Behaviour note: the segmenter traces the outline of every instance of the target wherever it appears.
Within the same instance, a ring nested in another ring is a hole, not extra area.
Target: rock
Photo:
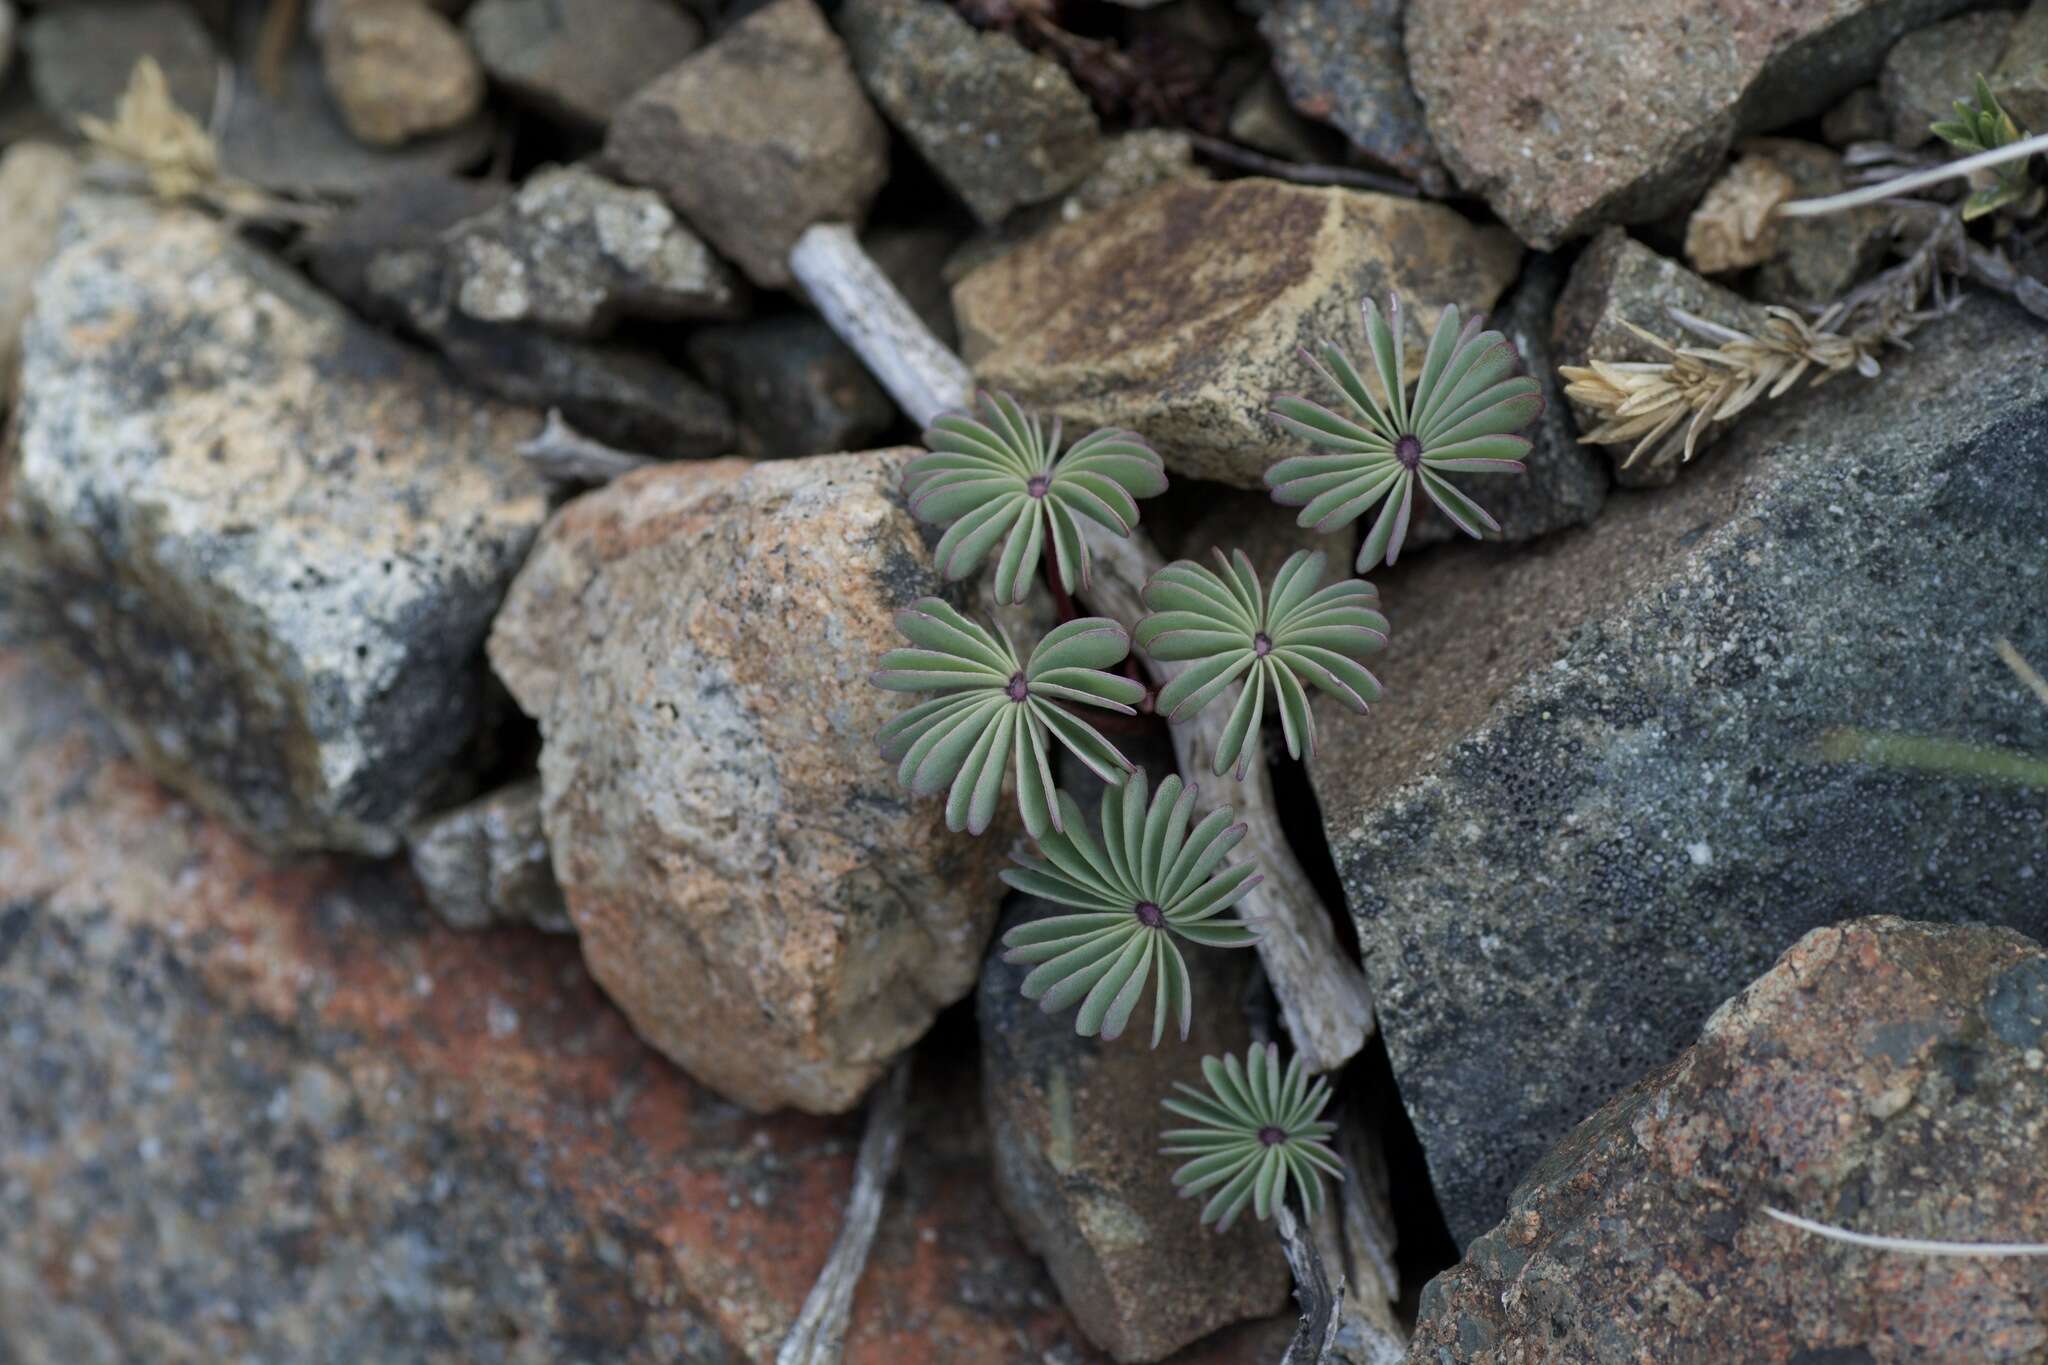
[[[1138,1035],[1111,1042],[1077,1036],[1070,1015],[1050,1016],[1019,993],[1026,970],[990,953],[975,997],[982,1047],[982,1098],[994,1146],[994,1192],[1023,1240],[1044,1259],[1065,1305],[1088,1338],[1120,1362],[1156,1361],[1225,1325],[1282,1311],[1292,1282],[1274,1229],[1248,1216],[1221,1236],[1200,1225],[1201,1200],[1180,1199],[1170,1178],[1177,1163],[1159,1153],[1159,1132],[1176,1121],[1160,1107],[1177,1080],[1200,1086],[1200,1057],[1244,1050],[1252,1041],[1239,1003],[1253,967],[1252,954],[1194,948],[1185,955],[1197,1005],[1189,1039],[1150,1049]],[[1019,897],[1001,927],[1060,912],[1050,903]]]
[[[961,233],[942,223],[923,221],[872,226],[861,239],[870,258],[902,295],[915,313],[949,349],[957,349],[957,328],[952,315],[950,289],[944,267],[949,256],[962,240]]]
[[[707,1085],[751,1108],[844,1112],[944,1007],[971,990],[1001,894],[995,875],[1011,835],[1000,828],[977,840],[946,831],[939,802],[914,799],[878,755],[873,736],[902,706],[868,681],[876,657],[897,642],[894,613],[941,586],[897,487],[909,450],[791,460],[660,467],[629,475],[566,506],[550,523],[492,631],[491,659],[517,701],[541,725],[545,824],[555,863],[592,972],[647,1039]]]
[[[310,233],[305,249],[315,278],[375,318],[409,329],[438,348],[472,383],[504,399],[559,409],[581,431],[614,446],[670,457],[730,452],[737,437],[730,413],[722,399],[660,356],[637,347],[577,341],[519,327],[475,321],[457,308],[459,272],[452,243],[479,214],[493,214],[502,203],[502,190],[440,177],[398,179]]]
[[[1483,310],[1512,282],[1521,250],[1505,231],[1476,227],[1441,205],[1382,195],[1246,179],[1218,184],[1180,180],[1123,203],[1115,213],[1064,225],[978,269],[955,286],[954,302],[966,355],[981,383],[1063,416],[1079,431],[1103,424],[1137,428],[1153,442],[1176,474],[1262,488],[1264,469],[1295,447],[1265,411],[1274,392],[1299,390],[1312,381],[1294,348],[1327,336],[1356,341],[1359,299],[1395,292],[1427,326],[1448,301]],[[1409,348],[1418,366],[1423,347]]]
[[[1673,307],[1712,321],[1753,333],[1767,320],[1763,308],[1728,289],[1705,280],[1637,242],[1617,227],[1603,232],[1579,255],[1559,301],[1551,334],[1556,364],[1582,366],[1592,357],[1621,361],[1645,361],[1663,358],[1658,352],[1627,329],[1630,322],[1669,342],[1679,343],[1690,337],[1669,314]],[[1678,464],[1644,459],[1626,465],[1631,446],[1608,447],[1616,464],[1615,479],[1624,486],[1663,486],[1678,478]],[[1598,423],[1590,413],[1576,411],[1579,429],[1590,432]],[[1701,437],[1699,449],[1707,449],[1722,433],[1716,428]]]
[[[490,619],[546,512],[545,488],[513,451],[538,423],[530,412],[469,397],[430,363],[356,320],[293,272],[198,212],[153,213],[137,201],[75,198],[59,253],[44,273],[22,340],[21,386],[5,515],[7,535],[35,569],[13,592],[96,685],[140,758],[167,780],[268,847],[389,853],[475,727],[484,678],[479,651]]]
[[[463,18],[464,29],[480,61],[496,83],[550,115],[590,127],[602,127],[625,100],[696,50],[703,41],[703,27],[692,13],[669,0],[476,0]]]
[[[1473,1244],[1464,1262],[1426,1288],[1412,1360],[1611,1360],[1793,1362],[1900,1360],[2021,1361],[2048,1350],[2040,1306],[2048,1291],[2048,1264],[2037,1258],[1937,1258],[1848,1248],[1770,1218],[1768,1207],[1873,1234],[1970,1242],[2037,1241],[2048,1212],[2048,1173],[2040,1159],[2048,1105],[2040,1059],[2048,1037],[2048,953],[2009,930],[1911,923],[1888,915],[1812,930],[1765,974],[1713,1013],[1696,1045],[1590,1117],[1529,1174],[1504,1221]]]
[[[2048,130],[2048,0],[2035,0],[2011,28],[2005,53],[1988,79],[1995,97],[2018,124],[2034,132]]]
[[[623,187],[582,166],[545,167],[533,173],[506,203],[458,225],[445,235],[454,274],[455,305],[463,314],[482,322],[529,325],[568,336],[600,335],[625,315],[665,320],[732,317],[744,312],[743,285],[700,239],[678,222],[672,210],[652,191]]]
[[[845,51],[812,0],[771,0],[619,107],[607,135],[605,154],[626,180],[659,190],[719,251],[762,287],[785,287],[792,281],[785,261],[798,236],[815,222],[859,223],[888,173],[888,132],[865,97]]]
[[[1820,309],[1835,302],[1884,263],[1891,241],[1890,213],[1881,206],[1873,205],[1812,218],[1778,220],[1776,253],[1759,268],[1751,284],[1754,295],[1765,302]],[[1825,146],[1788,139],[1753,139],[1745,147],[1766,157],[1791,177],[1797,198],[1821,197],[1849,188],[1841,158]]]
[[[582,970],[573,943],[529,932],[459,933],[438,925],[400,875],[340,859],[269,864],[126,762],[68,685],[12,655],[0,665],[0,991],[9,1063],[0,1069],[0,1308],[10,1360],[71,1365],[147,1358],[173,1365],[235,1360],[428,1362],[667,1361],[730,1365],[771,1360],[838,1233],[860,1122],[743,1116],[643,1046]],[[1020,1358],[1103,1365],[1060,1308],[1051,1282],[987,1198],[989,1155],[970,1052],[919,1064],[901,1162],[851,1317],[846,1365],[1013,1365]],[[1277,1358],[1271,1323],[1213,1338],[1176,1365]]]
[[[554,933],[574,932],[561,891],[554,876],[542,822],[540,784],[536,778],[495,791],[461,807],[421,820],[407,833],[408,860],[430,906],[450,928],[473,930],[508,924],[525,924]]]
[[[1290,161],[1314,164],[1332,160],[1329,148],[1321,143],[1332,136],[1327,129],[1319,129],[1296,113],[1277,77],[1268,72],[1245,88],[1233,106],[1227,131],[1233,141]]]
[[[11,407],[14,397],[20,333],[31,306],[34,285],[54,247],[64,206],[78,185],[80,168],[71,153],[46,143],[28,142],[11,145],[0,156],[0,411]]]
[[[1370,161],[1411,179],[1427,195],[1442,196],[1450,186],[1432,143],[1424,111],[1410,82],[1402,36],[1402,13],[1409,0],[1277,0],[1260,21],[1259,30],[1273,49],[1273,64],[1294,108],[1309,118],[1335,126]]]
[[[860,448],[885,432],[896,419],[896,408],[859,359],[821,320],[811,314],[791,314],[698,329],[688,340],[689,362],[735,405],[751,453],[783,457],[813,455]]]
[[[1954,117],[1954,102],[1971,98],[1975,78],[1997,67],[2014,24],[2013,14],[1995,11],[1963,15],[1907,34],[1894,45],[1884,63],[1880,88],[1890,116],[1890,140],[1902,147],[1912,148],[1933,140],[1932,123]]]
[[[395,146],[419,136],[446,132],[464,123],[480,110],[484,96],[484,74],[453,24],[420,0],[345,0],[330,6],[320,39],[326,82],[350,131],[360,140],[377,146]]]
[[[992,226],[1020,206],[1055,198],[1086,176],[1102,152],[1100,129],[1089,101],[1063,67],[1049,57],[1030,52],[1008,33],[977,30],[942,0],[847,0],[837,15],[854,66],[869,96],[983,224]]]
[[[16,11],[10,0],[0,0],[0,83],[4,81],[11,70],[18,19]]]
[[[2048,753],[2048,715],[1991,651],[2001,634],[2030,659],[2048,658],[2048,622],[2039,611],[2039,510],[2048,503],[2048,376],[2035,361],[2040,339],[2008,304],[1981,298],[1915,334],[1913,355],[1874,382],[1845,379],[1759,405],[1676,486],[1652,495],[1615,494],[1593,526],[1508,560],[1488,546],[1438,550],[1383,578],[1395,645],[1375,663],[1390,697],[1366,719],[1326,713],[1311,777],[1358,931],[1391,1061],[1453,1234],[1465,1242],[1499,1220],[1528,1165],[1592,1110],[1684,1047],[1711,1009],[1814,926],[1878,904],[1918,919],[1988,921],[2048,934],[2048,899],[2039,894],[2048,793],[1818,760],[1817,739],[1836,725],[1940,736]]]
[[[1484,198],[1525,243],[1547,249],[1608,224],[1650,222],[1683,207],[1705,187],[1739,134],[1771,130],[1820,112],[1875,73],[1896,35],[1964,9],[1970,0],[1785,0],[1762,18],[1748,6],[1660,0],[1634,7],[1623,24],[1601,0],[1541,0],[1505,8],[1489,0],[1411,0],[1405,31],[1410,73],[1439,153],[1461,185]]]
[[[1862,85],[1851,91],[1823,115],[1821,124],[1822,136],[1829,145],[1841,149],[1858,142],[1883,140],[1889,132],[1889,115],[1876,85]]]
[[[29,78],[39,103],[70,130],[82,114],[110,119],[119,96],[128,86],[135,64],[145,55],[154,57],[165,75],[173,102],[205,124],[215,98],[218,55],[211,35],[182,0],[69,0],[40,7],[23,26],[21,36]]]
[[[1736,161],[1713,182],[1687,222],[1685,256],[1695,270],[1710,275],[1748,268],[1770,258],[1777,249],[1779,224],[1774,215],[1777,206],[1795,197],[1797,187],[1791,176],[1768,156],[1748,154]]]

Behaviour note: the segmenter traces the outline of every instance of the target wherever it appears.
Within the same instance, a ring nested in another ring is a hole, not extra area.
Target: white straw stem
[[[1972,1243],[1889,1237],[1854,1232],[1765,1206],[1763,1211],[1775,1219],[1819,1236],[1848,1244],[1872,1249],[1938,1256],[1969,1257],[2016,1257],[2048,1255],[2048,1245],[2036,1243]]]
[[[2048,151],[2048,132],[1954,162],[1887,180],[1859,189],[1821,198],[1789,201],[1776,206],[1777,217],[1792,218],[1819,216],[1879,202],[1955,178],[1966,176],[1976,170],[2005,163]]]

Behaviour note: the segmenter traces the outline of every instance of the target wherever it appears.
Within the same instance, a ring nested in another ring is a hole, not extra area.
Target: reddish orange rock
[[[525,930],[469,935],[436,927],[396,868],[323,860],[273,864],[143,775],[66,685],[17,654],[0,654],[0,1325],[9,1360],[204,1362],[245,1359],[441,1362],[767,1362],[827,1254],[848,1188],[858,1120],[750,1116],[700,1089],[645,1045],[591,984],[570,944]],[[904,1160],[853,1315],[848,1365],[1096,1361],[987,1197],[987,1152],[967,1047],[924,1061]],[[1257,1358],[1283,1322],[1212,1342],[1189,1362]]]

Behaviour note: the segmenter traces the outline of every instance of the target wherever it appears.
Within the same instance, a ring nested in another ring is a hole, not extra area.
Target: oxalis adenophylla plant
[[[941,578],[960,581],[993,562],[995,600],[1019,604],[1043,581],[1061,621],[1030,650],[937,598],[922,599],[897,618],[909,647],[888,652],[873,680],[881,687],[929,695],[882,730],[882,750],[914,793],[945,793],[948,827],[984,833],[1010,788],[1035,850],[1013,852],[1005,883],[1064,909],[1013,928],[1003,939],[1006,960],[1030,967],[1020,989],[1050,1013],[1074,1008],[1077,1034],[1119,1039],[1151,992],[1151,1044],[1189,1035],[1195,1003],[1184,951],[1254,947],[1259,925],[1230,913],[1261,879],[1257,863],[1228,861],[1244,833],[1227,804],[1203,812],[1197,787],[1174,775],[1152,786],[1103,729],[1190,720],[1214,702],[1230,706],[1213,770],[1244,779],[1270,704],[1291,756],[1314,752],[1313,688],[1362,713],[1384,690],[1359,660],[1385,647],[1390,629],[1374,586],[1355,578],[1324,584],[1325,554],[1300,550],[1265,584],[1243,550],[1216,550],[1216,570],[1185,560],[1166,565],[1145,584],[1135,632],[1084,611],[1091,569],[1082,520],[1128,537],[1140,522],[1139,501],[1166,491],[1164,463],[1138,432],[1103,428],[1061,450],[1060,430],[1005,395],[980,393],[974,411],[939,414],[904,477],[911,512],[942,530],[934,555]],[[1307,361],[1343,398],[1348,416],[1299,398],[1275,398],[1275,419],[1324,452],[1282,461],[1267,474],[1277,502],[1303,506],[1301,525],[1336,531],[1382,503],[1357,565],[1395,561],[1414,515],[1415,488],[1471,536],[1500,528],[1449,476],[1520,471],[1529,442],[1517,433],[1541,413],[1543,398],[1504,337],[1446,307],[1426,347],[1412,392],[1405,373],[1404,317],[1397,302],[1362,308],[1370,371],[1362,373],[1334,343]],[[1203,1059],[1206,1092],[1188,1087],[1166,1107],[1197,1126],[1168,1132],[1166,1152],[1191,1158],[1174,1175],[1183,1195],[1207,1197],[1203,1222],[1226,1227],[1248,1207],[1261,1219],[1282,1214],[1291,1186],[1308,1214],[1321,1205],[1320,1176],[1343,1177],[1321,1115],[1331,1092],[1297,1057],[1283,1066],[1277,1046],[1262,1043],[1244,1058]],[[1108,787],[1094,828],[1054,773],[1055,746],[1069,750]],[[1132,676],[1132,644],[1153,660],[1184,665],[1156,692]]]

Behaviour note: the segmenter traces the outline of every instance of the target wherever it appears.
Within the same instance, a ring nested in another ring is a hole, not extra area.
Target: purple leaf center
[[[1162,928],[1165,923],[1163,913],[1158,905],[1149,901],[1143,901],[1134,906],[1133,913],[1140,923],[1151,929]]]
[[[1412,472],[1418,469],[1422,462],[1423,446],[1419,438],[1412,434],[1407,434],[1400,437],[1395,446],[1394,452],[1396,460],[1407,470]]]
[[[1047,474],[1032,475],[1027,482],[1027,494],[1034,499],[1042,499],[1047,495],[1051,481]]]
[[[1021,703],[1028,699],[1029,693],[1028,685],[1024,673],[1020,671],[1012,675],[1005,687],[1005,693],[1011,701]]]
[[[1273,642],[1268,634],[1262,631],[1255,634],[1253,642],[1255,656],[1262,658],[1269,654],[1274,647]]]
[[[1263,1146],[1270,1147],[1281,1144],[1287,1140],[1287,1134],[1281,1128],[1271,1125],[1266,1125],[1259,1130],[1258,1139]]]

